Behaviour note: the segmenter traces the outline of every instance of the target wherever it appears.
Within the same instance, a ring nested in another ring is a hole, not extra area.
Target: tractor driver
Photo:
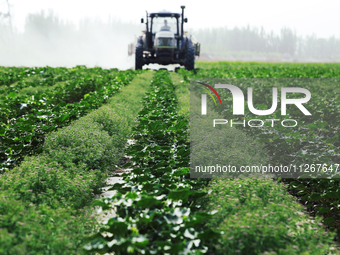
[[[164,20],[164,26],[161,27],[161,31],[170,31],[170,26],[167,25],[167,20]]]

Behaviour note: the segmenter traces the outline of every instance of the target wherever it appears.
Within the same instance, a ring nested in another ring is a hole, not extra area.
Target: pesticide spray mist
[[[24,32],[10,31],[5,25],[0,23],[0,66],[31,66],[72,67],[79,65],[85,65],[89,67],[99,66],[103,68],[117,68],[122,70],[134,68],[135,63],[134,59],[135,55],[128,57],[128,43],[136,43],[138,37],[145,28],[145,24],[129,24],[114,20],[104,21],[97,19],[84,19],[78,24],[62,21],[51,11],[47,14],[43,12],[27,15]],[[252,30],[248,27],[241,30],[237,29],[215,28],[191,31],[202,45],[199,60],[206,60],[211,61],[224,60],[284,62],[340,62],[340,38],[333,37],[326,40],[312,37],[303,38],[295,35],[291,29],[287,28],[282,29],[280,36],[263,32],[259,35],[256,28]],[[162,66],[154,64],[142,67],[151,69],[166,68],[172,71],[176,65]]]
[[[59,20],[57,16],[50,12],[46,14],[42,12],[38,14],[30,14],[26,20],[24,32],[20,33],[16,31],[12,32],[4,26],[0,26],[0,66],[30,66],[72,67],[79,65],[85,65],[89,67],[99,66],[103,68],[118,68],[122,70],[134,68],[134,55],[128,58],[128,44],[136,41],[136,36],[141,33],[141,29],[140,25],[122,23],[116,20],[112,21],[104,22],[98,19],[84,19],[77,25]]]

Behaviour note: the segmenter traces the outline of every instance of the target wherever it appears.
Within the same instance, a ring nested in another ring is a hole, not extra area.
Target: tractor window
[[[153,30],[154,32],[163,31],[170,31],[174,33],[177,33],[177,22],[176,18],[168,17],[158,17],[153,19]]]

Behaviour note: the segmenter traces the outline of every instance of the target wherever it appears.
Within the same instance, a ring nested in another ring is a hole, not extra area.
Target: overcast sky
[[[175,0],[164,1],[154,0],[138,1],[134,0],[101,0],[91,1],[69,0],[9,0],[11,5],[12,19],[13,24],[22,32],[27,13],[36,13],[42,10],[48,11],[50,9],[63,20],[68,20],[76,23],[85,17],[98,18],[107,21],[111,15],[111,19],[119,19],[126,22],[139,23],[141,17],[145,16],[145,10],[151,12],[165,9],[175,12],[181,12],[180,5],[186,5],[185,14],[188,20],[187,28],[224,27],[232,28],[236,26],[241,27],[247,26],[248,24],[252,27],[263,27],[268,32],[272,30],[276,33],[279,33],[280,29],[285,26],[294,29],[300,35],[309,35],[314,33],[319,37],[340,36],[340,0],[274,0],[244,0],[224,1],[210,0],[206,1],[188,0],[179,1]],[[5,11],[6,0],[0,0],[0,10]]]

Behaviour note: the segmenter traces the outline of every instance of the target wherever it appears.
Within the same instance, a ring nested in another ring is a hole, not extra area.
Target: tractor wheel
[[[194,70],[195,60],[195,49],[193,45],[189,45],[187,48],[185,58],[185,66],[186,70]]]
[[[135,70],[142,70],[143,64],[143,47],[141,46],[137,46],[135,50]]]

